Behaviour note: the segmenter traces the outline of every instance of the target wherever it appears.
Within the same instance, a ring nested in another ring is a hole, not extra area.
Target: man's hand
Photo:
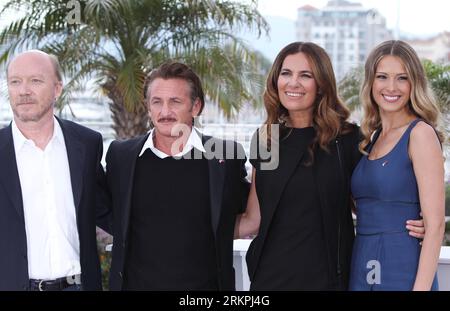
[[[406,227],[409,231],[409,235],[410,235],[417,238],[422,239],[424,238],[425,232],[424,223],[422,219],[418,220],[408,220],[407,223]]]

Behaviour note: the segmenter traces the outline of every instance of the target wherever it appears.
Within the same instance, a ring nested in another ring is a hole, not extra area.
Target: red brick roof
[[[310,11],[314,11],[318,10],[318,9],[310,5],[305,5],[301,7],[300,6],[299,10]]]

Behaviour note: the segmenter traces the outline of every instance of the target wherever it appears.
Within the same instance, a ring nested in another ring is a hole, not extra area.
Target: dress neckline
[[[374,136],[374,140],[371,144],[370,148],[369,153],[366,157],[368,161],[374,162],[379,161],[384,159],[394,152],[395,149],[399,146],[401,141],[403,140],[405,136],[409,131],[409,130],[413,124],[414,124],[421,120],[417,118],[413,120],[409,123],[407,127],[393,147],[384,155],[378,158],[374,159],[369,159],[370,153],[371,152],[374,145],[378,139],[382,129],[381,128],[377,130],[377,132]]]

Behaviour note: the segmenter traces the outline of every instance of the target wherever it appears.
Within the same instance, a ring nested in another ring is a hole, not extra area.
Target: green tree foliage
[[[360,86],[363,80],[364,76],[364,70],[362,66],[359,66],[349,71],[344,77],[338,84],[338,90],[339,94],[346,104],[351,111],[355,110],[360,104],[359,96]]]
[[[148,117],[143,102],[143,83],[146,75],[150,70],[169,58],[182,61],[190,65],[198,72],[205,84],[205,92],[212,101],[219,104],[227,116],[235,114],[243,104],[249,102],[255,105],[260,104],[267,64],[260,54],[254,52],[235,34],[245,30],[255,32],[259,35],[268,32],[268,25],[256,8],[256,0],[243,4],[233,1],[205,0],[91,0],[69,1],[63,0],[8,0],[0,14],[0,18],[14,12],[19,12],[16,19],[0,31],[0,63],[6,63],[13,54],[26,49],[37,48],[59,56],[65,75],[68,79],[64,93],[58,104],[62,106],[70,97],[70,91],[77,89],[88,79],[93,79],[108,98],[117,138],[133,137],[148,130]]]
[[[428,60],[424,60],[423,63],[426,73],[430,85],[433,90],[439,105],[443,112],[448,113],[450,106],[450,65],[445,65],[432,62]]]

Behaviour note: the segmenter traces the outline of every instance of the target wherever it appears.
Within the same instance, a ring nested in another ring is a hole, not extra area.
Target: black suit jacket
[[[64,136],[70,170],[71,182],[76,212],[77,225],[80,244],[80,261],[82,273],[81,277],[82,285],[85,290],[101,290],[101,275],[96,240],[96,220],[103,229],[110,231],[111,223],[108,212],[108,197],[106,191],[106,179],[101,163],[103,144],[101,134],[72,122],[58,119]],[[27,251],[27,244],[21,187],[18,172],[12,135],[12,124],[0,130],[0,290],[27,290],[29,286]]]
[[[319,148],[315,150],[313,168],[314,182],[317,186],[319,195],[321,213],[327,257],[329,278],[330,282],[329,290],[346,290],[348,285],[352,248],[354,236],[353,220],[351,214],[352,201],[350,195],[350,178],[353,170],[361,156],[357,146],[361,138],[359,128],[355,125],[350,125],[352,130],[347,134],[338,137],[329,144],[327,152]],[[261,222],[258,236],[252,242],[247,253],[247,261],[250,280],[253,280],[257,272],[259,260],[263,251],[272,251],[264,247],[265,241],[270,230],[270,224],[286,185],[290,178],[303,154],[301,150],[293,149],[286,150],[280,153],[279,166],[274,170],[258,170],[255,183],[258,197],[261,208]]]
[[[236,215],[245,209],[250,184],[246,181],[245,159],[229,159],[221,160],[214,158],[208,161],[210,191],[211,223],[213,230],[216,250],[217,266],[220,290],[235,290],[235,279],[233,265],[233,238]],[[110,279],[110,290],[121,290],[123,282],[123,273],[128,240],[128,233],[135,166],[139,154],[149,134],[125,141],[115,141],[109,147],[106,158],[107,166],[107,177],[108,185],[112,195],[114,244],[112,251],[112,259]],[[224,141],[207,136],[203,136],[203,142],[207,151],[207,159],[212,158],[208,146],[222,146],[224,151],[231,147],[243,154],[243,149],[241,145],[234,142]],[[218,149],[211,148],[213,152]]]

